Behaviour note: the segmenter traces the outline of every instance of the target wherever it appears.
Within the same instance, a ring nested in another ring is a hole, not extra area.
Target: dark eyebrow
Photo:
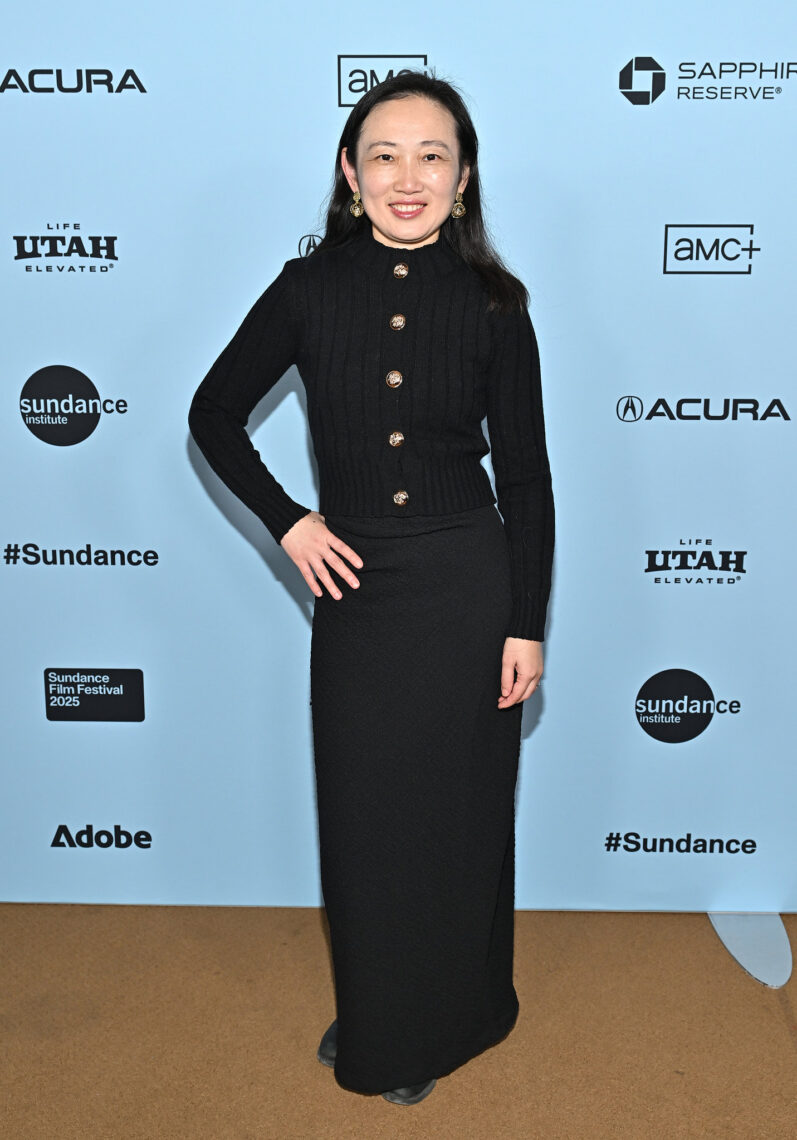
[[[432,145],[440,147],[450,152],[449,146],[443,140],[422,140],[419,146],[425,146]],[[366,149],[371,149],[380,146],[391,146],[395,147],[399,144],[386,140],[380,140],[370,144]]]

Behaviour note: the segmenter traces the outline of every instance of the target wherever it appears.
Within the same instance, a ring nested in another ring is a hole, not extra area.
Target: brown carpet
[[[0,907],[3,970],[1,1135],[8,1140],[172,1140],[288,1140],[422,1138],[461,1140],[721,1137],[765,1140],[797,1137],[797,980],[776,991],[754,982],[725,952],[704,915],[517,912],[515,976],[521,1007],[517,1028],[501,1043],[439,1081],[431,1096],[416,1106],[402,1106],[344,1091],[314,1056],[321,1035],[335,1014],[324,915],[317,909],[162,907],[7,904]],[[784,919],[797,949],[797,915]]]

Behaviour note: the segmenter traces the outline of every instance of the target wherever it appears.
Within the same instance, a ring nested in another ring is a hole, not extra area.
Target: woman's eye
[[[383,154],[378,156],[381,159],[392,159],[392,155],[388,154]]]
[[[440,157],[438,154],[432,153],[430,153],[425,156],[426,159],[436,159]]]

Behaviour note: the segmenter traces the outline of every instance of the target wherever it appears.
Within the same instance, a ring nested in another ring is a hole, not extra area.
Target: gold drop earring
[[[358,218],[362,216],[364,212],[364,207],[361,202],[361,196],[359,190],[353,192],[353,200],[349,208],[352,215]]]
[[[461,218],[466,212],[466,208],[462,200],[462,192],[457,191],[456,200],[451,211],[451,216],[455,218]]]

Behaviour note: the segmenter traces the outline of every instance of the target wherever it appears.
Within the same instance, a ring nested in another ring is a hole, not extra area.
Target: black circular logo
[[[80,443],[90,436],[100,421],[101,403],[98,391],[90,379],[76,368],[60,365],[51,365],[38,370],[26,382],[21,392],[20,409],[24,423],[36,437],[50,444],[64,447]]]
[[[314,252],[322,240],[322,236],[315,234],[306,234],[300,239],[298,247],[300,256],[305,257]]]
[[[643,411],[643,404],[641,398],[634,396],[624,396],[617,401],[616,408],[616,414],[621,421],[628,422],[636,422],[641,418]]]
[[[634,105],[649,105],[658,98],[665,88],[665,70],[651,57],[633,57],[621,70],[619,76],[619,87],[621,92],[628,101]],[[634,89],[635,76],[642,72],[646,80],[646,89]]]
[[[668,669],[655,674],[642,685],[637,696],[635,709],[638,722],[648,735],[660,741],[678,743],[694,739],[706,729],[712,718],[715,710],[714,694],[706,681],[694,672],[683,669]]]

